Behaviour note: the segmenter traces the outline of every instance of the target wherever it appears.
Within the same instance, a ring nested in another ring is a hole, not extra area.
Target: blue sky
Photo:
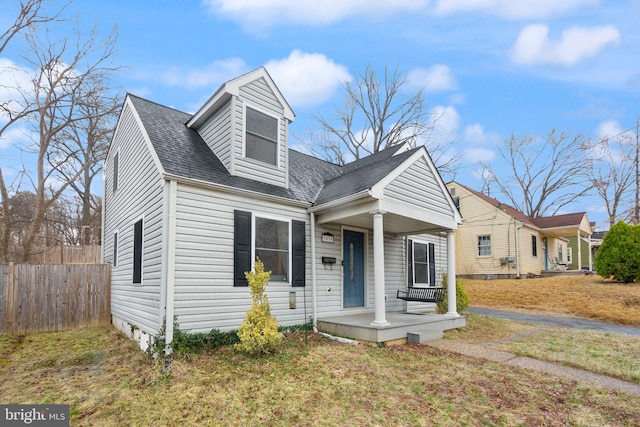
[[[544,135],[553,128],[592,137],[609,136],[633,128],[640,113],[640,35],[637,20],[640,15],[640,1],[570,0],[332,0],[308,2],[297,0],[213,0],[197,1],[137,0],[100,2],[76,0],[64,15],[78,18],[82,27],[96,26],[105,35],[115,25],[119,26],[118,62],[125,67],[115,78],[123,90],[187,112],[194,112],[223,82],[264,64],[297,114],[290,133],[301,134],[317,126],[309,117],[314,113],[328,114],[342,102],[340,84],[369,63],[377,68],[398,66],[415,87],[424,87],[428,107],[439,115],[439,134],[447,135],[453,150],[462,154],[462,168],[456,179],[477,190],[482,186],[476,177],[477,161],[497,162],[497,147],[509,135]],[[586,210],[592,220],[602,221],[603,215],[598,199],[589,199],[574,210]],[[0,161],[4,168],[19,160],[5,140],[0,147]],[[0,3],[0,24],[4,24],[16,6],[9,2]],[[17,49],[7,51],[1,60],[21,64]],[[54,30],[61,36],[66,31],[63,24]]]

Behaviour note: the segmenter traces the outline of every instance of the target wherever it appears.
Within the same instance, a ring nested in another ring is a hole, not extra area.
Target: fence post
[[[15,308],[14,304],[15,268],[14,262],[10,262],[9,267],[7,283],[7,305],[6,309],[7,323],[7,335],[13,335],[14,331],[14,326]]]

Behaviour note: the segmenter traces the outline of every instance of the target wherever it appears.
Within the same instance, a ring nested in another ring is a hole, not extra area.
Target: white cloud
[[[228,58],[230,59],[215,61],[206,67],[199,69],[191,69],[176,67],[172,67],[160,75],[160,78],[166,85],[184,87],[190,89],[195,89],[205,87],[217,86],[246,72],[248,68],[245,62],[239,58]]]
[[[438,0],[435,5],[434,12],[441,15],[470,12],[484,12],[490,14],[512,19],[522,19],[543,18],[556,15],[567,11],[581,7],[598,4],[600,0],[538,0],[534,1],[504,0]]]
[[[512,58],[515,62],[526,65],[547,64],[571,66],[586,58],[594,57],[609,45],[617,45],[620,41],[621,35],[617,28],[611,25],[596,27],[583,27],[575,26],[564,30],[561,34],[559,40],[550,40],[549,35],[549,29],[547,25],[541,24],[533,24],[525,27],[520,33],[512,51]]]
[[[476,145],[480,144],[485,145],[495,145],[500,143],[501,139],[499,134],[494,132],[487,132],[482,124],[476,123],[477,124],[468,125],[464,128],[462,136],[463,141]]]
[[[596,131],[598,138],[611,138],[619,135],[622,131],[622,127],[621,129],[620,123],[614,120],[608,120],[600,123],[599,124]]]
[[[350,80],[350,76],[346,67],[336,63],[322,54],[316,53],[306,53],[299,50],[293,50],[287,58],[269,61],[265,66],[288,102],[293,106],[310,106],[320,104],[328,100],[343,82]]]
[[[440,64],[436,64],[428,68],[417,68],[410,71],[407,76],[407,82],[411,87],[422,88],[427,92],[450,91],[458,88],[457,82],[450,69],[447,65]]]
[[[449,143],[453,141],[460,125],[460,117],[454,106],[435,106],[431,111],[431,118],[430,123],[433,127],[432,133],[428,139],[428,145],[440,145]]]
[[[399,12],[420,10],[427,4],[429,0],[336,0],[314,1],[286,0],[203,0],[211,13],[225,16],[240,23],[248,30],[257,31],[278,24],[296,23],[316,25],[330,24],[351,16],[380,16],[385,17],[393,13]]]
[[[0,58],[0,103],[3,103],[5,108],[16,111],[19,111],[23,109],[21,100],[26,96],[30,97],[33,92],[32,76],[33,72],[30,70],[19,66],[10,60],[5,58]],[[0,120],[8,119],[4,112],[0,112]]]
[[[30,144],[32,140],[35,136],[33,133],[22,127],[15,127],[7,129],[0,138],[0,149],[4,149],[10,146],[25,146]]]
[[[463,150],[463,155],[466,162],[473,164],[480,162],[487,162],[492,161],[495,157],[495,153],[493,150],[485,148],[469,148]]]

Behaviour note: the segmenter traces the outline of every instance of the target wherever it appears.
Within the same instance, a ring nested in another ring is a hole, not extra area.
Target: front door
[[[364,306],[365,293],[364,280],[365,273],[364,252],[364,233],[348,230],[343,230],[343,307],[360,307]]]

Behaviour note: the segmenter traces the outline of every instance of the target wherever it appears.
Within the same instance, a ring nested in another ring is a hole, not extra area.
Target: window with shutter
[[[139,219],[134,225],[134,236],[133,259],[133,284],[142,284],[143,256],[143,219]]]

